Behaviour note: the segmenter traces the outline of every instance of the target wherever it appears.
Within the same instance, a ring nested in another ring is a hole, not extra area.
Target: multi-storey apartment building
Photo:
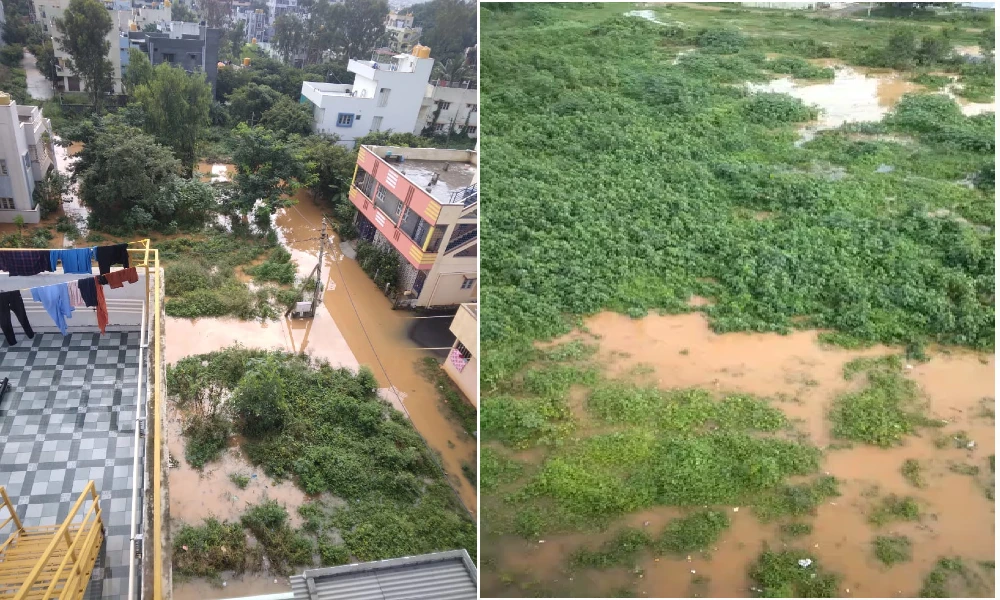
[[[194,23],[171,21],[159,24],[160,30],[156,32],[130,31],[127,37],[128,47],[138,49],[147,54],[153,66],[166,62],[180,67],[191,73],[199,72],[204,74],[214,93],[217,76],[218,52],[223,30]],[[126,51],[122,59],[122,68],[127,68],[128,56]]]
[[[347,69],[356,74],[353,85],[303,81],[300,102],[311,104],[314,120],[313,131],[318,134],[337,135],[341,144],[352,146],[356,140],[373,131],[411,132],[415,128],[434,60],[429,57],[430,48],[416,45],[411,54],[376,54],[376,60],[362,61],[351,59]]]
[[[478,138],[479,112],[477,83],[473,81],[449,81],[441,79],[429,81],[413,132],[419,136],[427,130],[432,134],[464,133],[472,138]]]
[[[378,146],[362,146],[358,154],[356,171],[349,198],[358,210],[357,225],[362,238],[399,254],[402,264],[400,278],[403,300],[398,304],[413,307],[449,307],[475,301],[477,297],[478,271],[478,151]]]
[[[53,149],[51,125],[49,119],[43,117],[41,109],[35,106],[18,106],[9,94],[0,92],[0,222],[11,223],[18,214],[23,218],[25,223],[37,223],[40,219],[39,211],[33,199],[35,183],[42,180],[48,172],[56,166]]]
[[[397,53],[408,52],[419,43],[419,39],[422,32],[422,28],[413,26],[414,18],[412,14],[403,14],[396,11],[392,11],[386,16],[385,26],[388,39],[387,45],[390,50]]]

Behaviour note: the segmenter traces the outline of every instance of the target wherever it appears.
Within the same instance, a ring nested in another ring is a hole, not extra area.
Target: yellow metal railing
[[[158,249],[150,248],[150,239],[141,240],[143,248],[129,248],[130,256],[141,256],[141,260],[134,265],[145,268],[145,278],[147,306],[152,308],[153,326],[151,333],[153,349],[152,373],[153,385],[152,404],[147,398],[147,416],[152,409],[153,419],[153,460],[150,466],[153,481],[152,534],[153,574],[152,591],[152,600],[160,600],[163,596],[162,494],[162,415],[163,409],[161,387],[161,321],[160,317],[162,284]],[[145,321],[142,327],[149,327]]]
[[[2,500],[2,504],[0,504],[0,516],[4,508],[10,515],[0,523],[0,530],[2,530],[10,523],[14,522],[14,530],[7,540],[0,544],[0,557],[17,537],[18,533],[23,531],[23,526],[17,515],[15,508],[9,498],[4,487],[0,485],[0,500]]]
[[[82,598],[90,581],[92,571],[104,538],[104,530],[100,500],[94,482],[90,480],[61,525],[56,529],[50,526],[30,527],[19,527],[5,546],[0,571],[21,581],[21,585],[13,595],[13,600],[76,600]],[[4,501],[9,507],[9,500],[4,492]],[[89,499],[90,509],[83,510]],[[0,595],[8,596],[4,591],[0,588]],[[30,569],[25,565],[33,565]]]

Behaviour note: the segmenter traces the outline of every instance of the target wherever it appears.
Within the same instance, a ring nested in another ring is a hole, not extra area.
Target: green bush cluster
[[[362,240],[358,242],[356,249],[357,262],[368,276],[372,278],[377,287],[381,290],[397,291],[399,287],[400,257],[398,253],[390,249],[383,249],[371,243]]]
[[[262,555],[254,548],[249,547],[243,527],[238,523],[221,522],[214,518],[208,518],[201,527],[184,524],[173,537],[173,567],[179,575],[210,577],[217,577],[224,571],[232,571],[238,574],[259,568]]]
[[[678,555],[695,551],[708,551],[710,546],[716,542],[724,531],[730,526],[730,519],[724,511],[707,509],[698,511],[684,517],[672,520],[667,526],[656,541],[655,547],[658,552]]]
[[[839,576],[825,571],[820,566],[815,556],[805,551],[786,550],[778,552],[765,548],[750,569],[749,575],[754,584],[753,589],[755,596],[771,598],[800,598],[837,597]],[[810,561],[807,567],[802,567],[799,561]]]
[[[878,536],[872,540],[872,549],[875,556],[881,563],[887,566],[892,566],[898,563],[906,562],[912,559],[912,542],[907,536],[899,535],[894,535],[890,536]]]
[[[364,367],[357,373],[303,356],[277,351],[252,350],[236,346],[221,351],[184,358],[168,370],[168,388],[189,414],[187,426],[202,419],[194,408],[204,404],[206,396],[228,398],[217,414],[241,435],[242,449],[250,461],[274,479],[291,478],[310,495],[327,492],[347,502],[320,519],[339,531],[351,555],[366,561],[464,547],[474,552],[476,528],[449,487],[433,455],[407,418],[377,395],[378,383],[371,371]],[[305,544],[287,533],[273,542],[280,556],[270,559],[291,568],[306,553]],[[259,533],[281,518],[277,507],[269,504],[244,518],[244,524],[260,539]]]
[[[267,559],[271,570],[276,573],[286,575],[292,572],[293,567],[313,564],[313,543],[309,538],[293,530],[288,523],[288,514],[284,507],[273,500],[266,500],[260,504],[252,507],[241,516],[241,523],[254,536]]]

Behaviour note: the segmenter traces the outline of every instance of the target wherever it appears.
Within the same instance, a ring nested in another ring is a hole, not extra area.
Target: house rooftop
[[[307,570],[302,574],[291,578],[294,600],[314,600],[333,598],[340,600],[475,600],[477,596],[477,571],[465,549],[320,569]]]
[[[470,196],[477,180],[478,155],[475,151],[426,148],[410,148],[386,146],[365,146],[365,148],[383,160],[412,183],[425,191],[441,204],[472,204],[479,196]]]

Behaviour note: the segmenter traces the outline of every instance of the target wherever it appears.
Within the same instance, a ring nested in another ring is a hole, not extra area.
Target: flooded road
[[[392,310],[391,303],[375,286],[356,261],[344,256],[339,247],[339,240],[334,234],[327,249],[323,274],[323,305],[333,325],[340,332],[359,363],[370,367],[383,388],[389,389],[401,401],[414,425],[428,443],[441,457],[444,468],[466,507],[476,515],[476,489],[462,474],[462,463],[476,464],[476,441],[444,414],[436,388],[421,375],[416,367],[418,361],[431,353],[417,347],[408,336],[412,313],[404,310]],[[304,192],[300,192],[297,206],[280,211],[275,222],[279,235],[297,263],[300,275],[307,275],[318,259],[318,238],[323,212]],[[306,348],[328,343],[322,324],[327,317],[320,316],[314,323],[303,321],[300,326],[303,330],[301,338],[295,337]]]
[[[235,576],[229,573],[223,573],[222,580],[226,583],[224,587],[205,580],[195,580],[174,584],[172,592],[173,600],[220,600],[230,598],[242,598],[261,595],[282,593],[291,591],[291,585],[287,577],[273,577],[247,574]]]
[[[835,74],[833,81],[815,81],[799,80],[786,76],[777,78],[763,84],[748,83],[747,88],[752,91],[782,93],[798,98],[805,103],[820,108],[820,114],[817,120],[803,126],[800,130],[802,137],[799,144],[812,139],[818,131],[837,128],[848,122],[880,121],[899,101],[904,94],[925,91],[925,87],[907,80],[905,74],[899,72],[850,66],[836,59],[814,59],[809,61],[819,66],[834,68]],[[995,111],[995,103],[973,103],[954,95],[954,83],[941,92],[955,99],[964,114],[972,115]]]
[[[815,445],[827,449],[820,470],[842,479],[841,495],[819,508],[811,534],[788,544],[790,548],[808,548],[826,569],[843,575],[839,595],[862,597],[914,597],[934,563],[943,556],[960,556],[970,565],[994,559],[994,503],[986,497],[986,487],[991,485],[988,457],[995,452],[994,419],[983,411],[993,407],[995,358],[989,355],[960,350],[931,351],[928,363],[911,363],[905,372],[925,393],[931,416],[949,421],[943,429],[925,429],[898,448],[884,449],[860,445],[844,449],[827,448],[831,442],[827,412],[835,396],[863,385],[843,378],[842,366],[853,358],[902,352],[899,348],[876,347],[861,352],[820,346],[816,331],[800,331],[788,335],[731,333],[714,335],[701,313],[635,319],[605,312],[585,321],[586,329],[599,340],[598,362],[607,365],[609,375],[634,377],[637,365],[649,367],[640,380],[665,388],[698,387],[721,392],[742,392],[786,400],[775,403]],[[627,516],[599,534],[546,535],[543,543],[503,537],[497,549],[483,549],[499,563],[486,574],[483,596],[504,589],[497,576],[501,573],[565,593],[601,596],[627,584],[646,597],[750,597],[747,571],[765,541],[774,549],[784,545],[775,524],[761,525],[750,510],[733,511],[727,506],[733,524],[711,550],[711,558],[694,555],[680,559],[647,557],[637,562],[638,572],[626,568],[595,572],[569,572],[566,567],[567,555],[582,544],[593,547],[625,525],[658,531],[670,519],[680,514],[676,508],[662,507]],[[881,495],[893,493],[917,497],[925,516],[918,522],[894,523],[875,530],[866,520],[874,499],[869,497],[874,485]],[[875,535],[906,534],[913,541],[913,560],[893,567],[889,572],[871,556],[871,541]],[[899,470],[905,459],[917,459],[923,468],[926,487],[916,489],[905,480]],[[976,444],[972,450],[951,441],[961,430]],[[952,471],[954,465],[978,466],[979,476]]]

